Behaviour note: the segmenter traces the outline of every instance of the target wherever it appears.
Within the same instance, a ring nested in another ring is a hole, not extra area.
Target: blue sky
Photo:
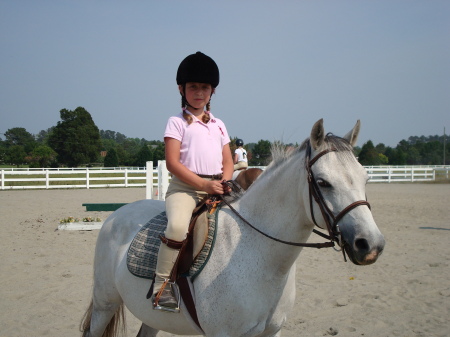
[[[83,1],[26,1],[0,0],[0,135],[12,127],[23,127],[33,134],[55,125],[60,120],[59,111],[64,108],[72,110],[81,105],[89,112],[100,129],[117,131],[131,137],[162,140],[166,120],[180,111],[180,98],[175,81],[177,66],[186,55],[200,51],[212,57],[220,67],[221,79],[216,95],[212,98],[212,112],[226,123],[230,136],[242,138],[246,143],[263,140],[299,143],[307,137],[315,121],[324,117],[326,131],[341,135],[350,130],[359,118],[363,124],[358,145],[363,145],[367,140],[395,147],[400,140],[413,136],[443,134],[444,126],[450,134],[450,1],[330,1],[243,1]]]

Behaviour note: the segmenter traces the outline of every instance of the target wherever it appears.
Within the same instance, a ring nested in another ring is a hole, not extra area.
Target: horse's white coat
[[[206,336],[277,336],[286,318],[287,313],[292,310],[295,298],[295,262],[302,248],[282,244],[269,239],[242,223],[232,211],[225,206],[219,214],[216,241],[212,254],[204,270],[194,281],[195,297],[200,324]],[[94,308],[90,330],[85,336],[101,336],[103,330],[122,301],[135,316],[145,324],[140,336],[155,336],[158,329],[181,335],[202,334],[183,310],[179,315],[152,310],[151,301],[145,298],[151,281],[138,278],[129,273],[126,266],[126,254],[129,244],[142,225],[165,208],[162,201],[144,200],[124,206],[111,215],[105,223],[99,235],[95,259]],[[287,241],[306,242],[312,232],[313,226],[309,209],[308,187],[304,165],[305,151],[300,151],[271,165],[239,200],[234,205],[241,215],[256,227],[274,237]],[[356,160],[340,160],[342,153],[332,152],[322,157],[314,166],[315,179],[323,179],[331,183],[333,187],[322,191],[331,208],[338,212],[354,201],[365,199],[366,172]],[[343,218],[340,227],[344,237],[353,249],[361,250],[354,240],[361,239],[368,243],[364,252],[354,253],[361,264],[374,262],[384,246],[384,240],[373,219],[370,211],[366,206],[355,208]],[[326,146],[322,121],[318,121],[311,132],[312,157]],[[359,130],[359,121],[356,126],[347,136],[353,146]],[[315,204],[314,209],[316,219],[320,226],[324,224],[319,208]],[[363,260],[370,255],[370,261]]]

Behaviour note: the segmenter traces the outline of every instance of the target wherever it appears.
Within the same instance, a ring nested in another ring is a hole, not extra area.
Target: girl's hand
[[[226,180],[222,180],[221,183],[223,187],[224,193],[225,195],[229,195],[230,194],[232,190],[230,186],[228,185]]]
[[[230,188],[225,184],[224,186],[221,181],[215,180],[210,180],[212,181],[205,180],[204,186],[203,190],[209,194],[213,195],[216,194],[223,195],[221,194],[226,194],[230,192]]]

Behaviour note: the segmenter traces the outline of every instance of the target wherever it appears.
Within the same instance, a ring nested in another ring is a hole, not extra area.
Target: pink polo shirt
[[[223,172],[223,163],[222,151],[223,147],[231,141],[224,124],[220,119],[216,118],[211,114],[209,122],[206,124],[201,121],[191,114],[193,118],[193,122],[189,125],[183,117],[182,112],[179,115],[170,117],[166,126],[164,137],[168,137],[176,139],[181,142],[180,155],[180,162],[190,170],[197,174],[209,175],[218,174]]]

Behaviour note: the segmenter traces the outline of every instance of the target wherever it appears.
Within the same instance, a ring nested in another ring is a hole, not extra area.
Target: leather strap
[[[286,241],[273,237],[270,235],[265,233],[254,226],[245,219],[228,201],[223,198],[222,197],[223,202],[245,223],[253,229],[268,238],[281,243],[293,246],[305,247],[320,248],[333,247],[335,246],[334,242],[314,243],[301,243]]]
[[[207,175],[197,174],[197,175],[202,178],[206,178],[216,180],[221,180],[223,178],[223,174],[221,173],[212,175]]]
[[[195,305],[189,285],[188,281],[186,277],[180,277],[177,281],[180,291],[181,296],[186,307],[190,315],[193,320],[197,325],[197,326],[201,328],[198,318]]]
[[[162,235],[159,235],[160,239],[162,242],[162,243],[166,244],[169,248],[179,250],[181,249],[185,240],[181,241],[177,241],[169,239]]]

